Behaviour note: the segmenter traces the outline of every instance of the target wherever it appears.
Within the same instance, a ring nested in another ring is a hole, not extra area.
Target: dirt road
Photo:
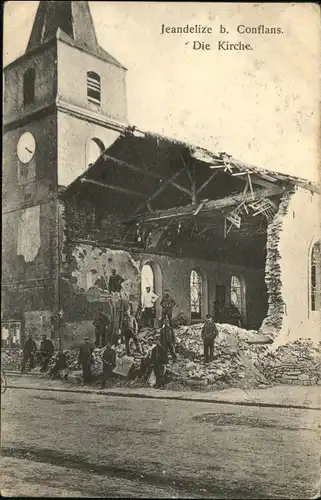
[[[68,496],[185,498],[189,497],[220,498],[311,498],[316,492],[319,469],[319,449],[320,411],[216,405],[183,401],[149,400],[88,394],[56,393],[33,389],[27,390],[13,389],[7,391],[2,400],[2,494],[21,495],[23,491],[31,496]]]

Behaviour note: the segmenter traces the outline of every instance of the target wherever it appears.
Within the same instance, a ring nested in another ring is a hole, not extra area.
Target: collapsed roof
[[[299,186],[314,192],[319,190],[310,181],[258,168],[239,161],[226,153],[216,153],[153,133],[139,131],[133,127],[127,127],[112,145],[106,149],[97,161],[64,190],[62,197],[78,197],[90,199],[107,211],[118,211],[128,229],[122,243],[131,245],[139,243],[146,248],[157,248],[161,253],[170,248],[178,253],[187,242],[190,247],[208,244],[209,254],[213,256],[213,240],[217,249],[216,258],[237,250],[240,255],[251,254],[251,261],[255,262],[255,250],[264,253],[266,242],[266,229],[276,213],[282,194]],[[262,258],[258,256],[259,262],[263,264]]]

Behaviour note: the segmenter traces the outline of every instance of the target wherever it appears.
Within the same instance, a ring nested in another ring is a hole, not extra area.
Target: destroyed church
[[[25,53],[4,68],[2,323],[8,333],[9,344],[20,343],[29,331],[38,339],[44,331],[65,348],[78,343],[93,330],[92,322],[97,309],[104,304],[104,287],[113,269],[124,278],[123,289],[136,312],[140,305],[142,290],[147,281],[160,298],[168,288],[177,303],[173,316],[184,315],[188,323],[202,321],[208,313],[214,314],[217,304],[233,302],[241,314],[243,327],[257,330],[278,344],[302,337],[318,338],[320,321],[320,194],[317,186],[305,180],[251,166],[236,160],[226,152],[211,151],[156,134],[142,131],[130,125],[127,119],[126,84],[126,68],[99,45],[87,1],[40,1]],[[54,319],[63,317],[63,328],[56,328]],[[160,315],[160,303],[156,301],[156,318]]]

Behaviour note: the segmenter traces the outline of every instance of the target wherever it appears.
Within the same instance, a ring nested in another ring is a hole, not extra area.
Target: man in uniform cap
[[[156,346],[152,349],[151,356],[151,364],[153,368],[156,379],[156,383],[154,387],[157,388],[163,388],[164,386],[163,382],[164,368],[168,363],[167,351],[160,343],[160,335],[156,335],[155,342],[156,340]]]

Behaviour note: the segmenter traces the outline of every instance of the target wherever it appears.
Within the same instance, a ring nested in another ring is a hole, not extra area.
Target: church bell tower
[[[114,142],[127,125],[126,70],[115,58],[99,46],[88,1],[40,1],[25,53],[4,69],[4,113],[3,168],[2,317],[4,322],[20,322],[22,330],[33,332],[36,338],[44,331],[49,333],[52,315],[59,310],[59,252],[60,238],[59,193],[88,168],[89,164],[96,160],[106,148]]]

